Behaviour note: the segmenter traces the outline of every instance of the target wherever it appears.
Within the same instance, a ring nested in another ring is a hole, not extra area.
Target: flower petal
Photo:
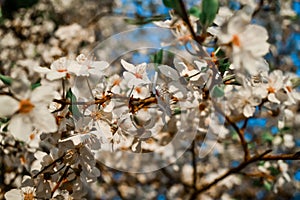
[[[134,73],[135,71],[135,66],[134,65],[129,63],[122,59],[121,62],[122,66],[129,72],[130,72]]]
[[[252,116],[255,111],[255,107],[253,107],[249,104],[248,104],[244,107],[243,112],[244,116],[247,117],[247,118]]]
[[[33,92],[31,94],[30,100],[35,104],[45,104],[46,107],[51,101],[52,103],[53,97],[54,99],[55,92],[51,86],[40,86],[33,90]]]
[[[33,129],[31,121],[29,117],[29,115],[23,114],[19,114],[12,117],[12,118],[9,123],[8,128],[8,129],[15,138],[23,141],[27,141]]]
[[[6,192],[4,196],[6,200],[14,200],[23,199],[24,197],[20,189],[13,189],[9,190],[8,192]]]
[[[55,80],[60,79],[66,76],[66,72],[61,72],[53,71],[49,71],[51,72],[47,73],[46,78],[51,81]]]
[[[19,102],[13,98],[9,96],[5,95],[6,96],[0,96],[0,117],[3,117],[10,116],[16,112],[18,110],[19,106]]]
[[[34,127],[44,132],[53,132],[57,131],[57,125],[54,116],[45,108],[37,108],[33,110],[31,114]]]

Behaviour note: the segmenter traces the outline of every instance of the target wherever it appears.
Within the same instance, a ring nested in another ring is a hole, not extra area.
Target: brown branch
[[[224,115],[226,120],[234,129],[237,133],[239,137],[243,148],[244,154],[244,160],[246,161],[250,159],[250,153],[248,147],[248,145],[245,139],[244,134],[244,130],[246,129],[241,129],[233,122],[231,120],[228,116]]]
[[[272,155],[266,155],[261,158],[261,160],[265,161],[272,160],[300,160],[300,152],[297,152],[293,154],[288,154]]]
[[[215,185],[232,174],[237,173],[246,167],[250,164],[252,163],[260,160],[269,153],[272,151],[270,150],[268,150],[263,153],[259,155],[257,155],[253,157],[248,160],[243,162],[238,166],[234,168],[229,169],[226,173],[217,178],[212,182],[204,186],[200,189],[195,192],[196,195],[209,189],[213,186]]]
[[[300,152],[299,152],[292,154],[288,154],[272,155],[268,155],[271,151],[272,150],[268,150],[263,153],[255,156],[254,156],[248,160],[247,160],[243,162],[238,166],[234,168],[229,169],[226,173],[215,179],[215,180],[208,184],[204,186],[200,189],[195,191],[192,196],[196,198],[197,195],[209,189],[215,185],[229,176],[236,173],[241,173],[240,171],[247,167],[250,164],[258,161],[275,160],[300,160]]]
[[[63,174],[62,175],[53,189],[51,193],[51,198],[57,189],[58,189],[60,185],[67,176],[67,174],[70,168],[70,166],[68,165],[65,170]]]
[[[202,56],[207,57],[211,58],[211,57],[202,47],[202,41],[201,37],[198,37],[193,28],[189,19],[188,14],[186,10],[185,6],[182,0],[179,0],[180,5],[183,9],[182,8],[183,14],[182,12],[183,16],[181,16],[183,20],[184,21],[185,21],[194,40],[197,42],[199,51],[199,55],[204,55]],[[215,64],[212,60],[212,59],[208,60],[207,61],[208,65],[208,67],[209,65],[213,72],[213,79],[212,83],[209,87],[210,92],[214,85],[221,83],[222,83],[222,79],[221,76],[218,75],[219,73],[218,67]]]
[[[241,142],[242,147],[244,152],[244,161],[246,161],[250,159],[250,152],[248,148],[248,145],[245,139],[244,135],[244,131],[247,125],[248,120],[246,120],[241,130],[226,114],[225,114],[217,104],[216,102],[212,100],[212,102],[217,112],[224,116],[229,125],[233,127],[233,128],[237,133]]]
[[[193,188],[196,189],[197,183],[197,166],[196,151],[196,147],[195,140],[193,140],[191,148],[192,156],[192,158],[193,170],[194,168],[193,173]]]

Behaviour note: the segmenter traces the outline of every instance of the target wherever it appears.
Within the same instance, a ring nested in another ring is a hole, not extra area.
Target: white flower
[[[33,69],[37,72],[42,74],[46,74],[46,78],[51,81],[60,79],[65,78],[70,78],[70,75],[75,73],[75,74],[79,73],[80,67],[81,66],[74,61],[69,60],[68,61],[66,57],[62,57],[55,61],[51,64],[50,69],[43,67],[36,67]]]
[[[268,65],[264,61],[263,57],[269,50],[269,44],[267,43],[268,35],[266,29],[260,26],[256,25],[249,24],[250,19],[246,14],[242,13],[231,18],[227,24],[222,28],[222,32],[217,35],[219,42],[223,45],[229,45],[227,53],[231,56],[233,63],[235,69],[243,69],[247,71],[251,75],[256,75],[262,71],[268,71]]]
[[[122,65],[126,71],[122,73],[124,77],[126,83],[127,82],[129,87],[145,84],[147,84],[151,83],[147,75],[147,73],[146,69],[147,65],[146,63],[142,63],[136,66],[133,66],[135,65],[129,63],[122,59],[121,62]]]
[[[286,106],[282,104],[279,104],[268,102],[263,105],[269,110],[268,116],[269,118],[267,125],[267,127],[269,127],[273,125],[278,126],[279,130],[280,129],[284,128],[286,122],[292,122],[292,121],[294,117],[294,112],[287,108],[286,107]]]
[[[256,94],[250,86],[245,86],[243,87],[236,87],[237,90],[238,88],[238,92],[230,93],[228,97],[229,99],[229,108],[234,111],[236,111],[243,114],[246,117],[252,117],[255,111],[255,107],[259,105],[261,102],[261,97]]]
[[[23,187],[20,189],[12,189],[7,192],[6,192],[4,196],[6,200],[32,200],[36,199],[35,196],[35,188],[31,187]]]
[[[35,128],[43,132],[53,132],[57,130],[57,125],[54,116],[48,111],[47,107],[50,103],[52,101],[54,92],[53,93],[51,87],[44,86],[40,86],[31,92],[30,90],[21,100],[17,100],[12,97],[8,96],[0,96],[0,104],[5,106],[0,106],[0,117],[8,117],[12,116],[9,122],[8,129],[11,133],[15,137],[20,140],[27,141],[34,128]]]
[[[180,99],[185,97],[187,93],[187,89],[186,88],[180,81],[181,78],[178,72],[174,69],[169,66],[165,65],[161,65],[157,67],[161,73],[167,77],[171,79],[171,81],[164,80],[162,80],[168,84],[168,91],[172,94],[177,98],[181,98]]]
[[[268,99],[270,102],[279,104],[287,100],[287,96],[283,91],[283,87],[284,79],[282,71],[278,70],[275,70],[269,75],[267,87],[268,95]]]
[[[204,76],[206,74],[200,71],[207,69],[207,64],[206,62],[202,60],[203,61],[194,61],[197,67],[197,69],[194,69],[188,68],[184,62],[176,58],[174,60],[174,67],[176,68],[182,78],[183,77],[188,78],[188,80],[192,81],[196,81],[200,79],[200,77]]]
[[[300,99],[300,92],[296,90],[293,86],[293,84],[291,80],[293,78],[295,78],[295,74],[289,74],[284,80],[284,84],[283,88],[286,93],[288,97],[288,99],[283,103],[286,105],[292,105],[297,103]]]
[[[88,60],[88,58],[83,54],[81,54],[76,57],[76,60],[79,65],[81,65],[80,68],[79,73],[76,75],[83,76],[89,76],[90,74],[99,76],[103,75],[103,71],[108,68],[109,64],[107,62],[103,61],[94,61]]]

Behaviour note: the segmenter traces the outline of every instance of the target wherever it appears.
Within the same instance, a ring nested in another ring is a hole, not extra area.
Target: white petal
[[[255,107],[253,107],[249,104],[248,104],[244,107],[243,112],[244,116],[247,117],[251,117],[255,111]]]
[[[131,73],[125,71],[124,73],[123,71],[123,74],[125,82],[127,82],[128,87],[136,86],[140,85],[145,84],[148,82],[143,80],[144,79],[137,78]]]
[[[6,192],[4,196],[6,200],[23,200],[24,198],[22,194],[21,190],[17,189],[13,189],[9,190],[8,192]]]
[[[178,80],[179,78],[178,72],[174,69],[166,65],[162,65],[158,66],[158,67],[161,73],[170,78],[173,80]]]
[[[83,65],[78,64],[78,63],[74,61],[67,64],[69,64],[68,66],[68,70],[67,68],[68,72],[69,72],[73,74],[78,76],[79,75],[85,75],[83,74],[87,73],[87,67]]]
[[[51,70],[45,67],[42,67],[36,66],[32,68],[34,69],[33,70],[36,72],[43,74],[49,73]]]
[[[104,112],[112,112],[113,109],[115,104],[114,103],[113,101],[110,101],[103,109]]]
[[[135,66],[134,65],[129,63],[122,59],[121,62],[122,66],[128,71],[134,73],[135,73]]]
[[[260,97],[261,98],[265,98],[268,94],[267,88],[262,86],[258,86],[260,87],[256,87],[252,89],[252,93]]]
[[[46,104],[46,105],[50,103],[53,99],[55,94],[55,92],[51,86],[41,86],[39,87],[38,87],[32,91],[30,99],[32,103],[37,104]]]
[[[16,112],[19,108],[19,102],[13,98],[9,96],[5,96],[7,95],[3,96],[0,96],[0,117],[3,117],[10,116]]]
[[[268,95],[268,100],[271,102],[275,103],[280,104],[280,102],[276,97],[274,93],[272,93]]]
[[[57,125],[54,116],[45,108],[35,108],[31,113],[33,123],[34,127],[44,132],[53,132],[57,131]]]
[[[23,141],[27,141],[33,129],[31,120],[30,119],[28,115],[23,114],[19,114],[12,117],[12,118],[9,123],[8,128],[8,129],[15,138]]]
[[[52,71],[48,73],[47,72],[46,78],[51,81],[55,80],[60,79],[66,76],[66,72],[62,72]]]

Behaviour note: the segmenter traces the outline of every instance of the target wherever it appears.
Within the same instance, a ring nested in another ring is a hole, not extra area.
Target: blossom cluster
[[[180,55],[174,55],[171,64],[165,64],[161,61],[156,60],[152,63],[133,64],[122,58],[117,64],[99,60],[93,55],[80,54],[74,58],[70,57],[61,57],[52,62],[49,67],[35,66],[30,68],[30,73],[20,68],[11,68],[8,74],[0,76],[0,104],[0,114],[1,122],[0,127],[2,146],[13,146],[11,140],[17,141],[29,148],[32,154],[22,157],[22,163],[26,169],[26,175],[22,175],[19,188],[5,192],[5,199],[73,199],[94,198],[89,192],[89,186],[94,184],[103,175],[99,162],[103,162],[110,167],[130,172],[128,168],[139,169],[145,163],[134,160],[130,155],[140,155],[154,152],[153,161],[161,162],[162,157],[167,164],[173,163],[193,141],[193,160],[199,160],[211,153],[224,157],[227,150],[222,141],[234,140],[232,126],[238,133],[245,152],[245,162],[259,153],[254,147],[261,142],[253,142],[254,146],[249,150],[241,132],[245,132],[254,127],[247,127],[247,123],[252,119],[267,119],[266,127],[275,127],[282,130],[291,125],[295,120],[300,99],[299,85],[300,79],[292,72],[285,73],[280,70],[271,70],[264,56],[269,52],[270,46],[268,32],[263,26],[251,23],[255,5],[251,3],[243,9],[235,12],[221,6],[213,24],[201,29],[199,17],[189,16],[187,20],[174,11],[170,13],[171,19],[153,23],[158,26],[170,29],[176,38],[171,44],[191,45],[196,55],[192,63]],[[179,179],[186,185],[194,188],[201,188],[193,174],[198,168],[203,173],[207,173],[203,180],[208,184],[223,174],[223,163],[218,164],[214,174],[212,167],[199,166],[183,163]],[[276,164],[260,163],[258,171],[267,177],[273,175],[270,171],[275,168],[282,173],[274,182],[274,193],[286,182],[292,182],[288,170],[288,164],[280,160]],[[291,150],[294,146],[292,135],[287,134],[282,137],[272,139],[270,145],[280,151],[280,146]],[[204,45],[214,44],[214,49],[210,54],[207,47],[193,44],[196,39],[192,33],[202,34]],[[62,28],[56,32],[58,38],[65,41],[65,46],[72,42],[69,33]],[[221,186],[230,188],[240,184],[240,178],[233,176],[226,182],[220,182]],[[183,190],[180,186],[173,185],[168,193],[171,199],[173,193],[178,193]],[[129,152],[129,156],[122,159],[122,152]],[[208,160],[215,163],[215,157],[209,155]],[[79,26],[73,25],[74,32],[80,30]],[[179,172],[175,165],[171,172]],[[71,38],[83,36],[75,33]],[[238,124],[242,124],[243,128],[239,129]],[[252,134],[259,138],[258,134]],[[34,76],[39,78],[30,79]],[[8,183],[10,178],[6,177]]]

